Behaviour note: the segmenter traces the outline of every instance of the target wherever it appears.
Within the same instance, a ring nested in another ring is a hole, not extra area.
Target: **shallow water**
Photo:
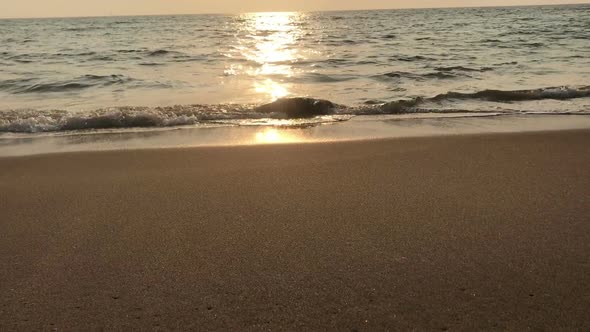
[[[352,116],[377,114],[482,112],[518,114],[545,113],[590,113],[590,5],[529,7],[398,10],[309,13],[259,13],[255,14],[0,20],[0,133],[60,132],[68,130],[218,124],[250,124],[295,125],[347,120]],[[301,96],[330,100],[335,106],[317,114],[312,109],[306,119],[281,122],[290,117],[282,108],[262,113],[257,106],[280,98]]]
[[[590,130],[590,116],[540,115],[468,116],[463,113],[445,117],[422,114],[397,116],[360,116],[336,125],[325,125],[309,127],[285,126],[280,127],[263,125],[221,126],[210,125],[204,126],[176,128],[140,128],[121,130],[115,129],[96,131],[49,133],[31,135],[13,134],[11,139],[0,139],[0,157],[88,151],[100,151],[227,146],[274,144],[322,143],[343,141],[419,137],[442,137],[450,135],[515,133],[563,130]]]

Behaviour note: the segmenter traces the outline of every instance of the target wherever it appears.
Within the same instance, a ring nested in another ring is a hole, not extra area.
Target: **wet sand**
[[[590,330],[590,130],[398,139],[331,143],[96,152],[0,158],[0,330],[174,329],[223,330],[380,330],[545,329]]]

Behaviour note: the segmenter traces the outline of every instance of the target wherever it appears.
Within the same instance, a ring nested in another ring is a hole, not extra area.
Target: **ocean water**
[[[201,15],[0,20],[0,135],[23,134],[87,130],[219,125],[304,125],[347,120],[359,115],[408,114],[465,115],[508,114],[590,114],[590,5],[565,6],[358,11],[307,13],[255,13],[235,15]]]

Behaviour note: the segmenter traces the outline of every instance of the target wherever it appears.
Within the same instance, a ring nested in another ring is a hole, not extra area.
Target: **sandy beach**
[[[528,330],[590,330],[590,130],[567,131],[412,138],[326,143],[68,153],[0,158],[0,330],[125,330],[134,329],[193,330]]]

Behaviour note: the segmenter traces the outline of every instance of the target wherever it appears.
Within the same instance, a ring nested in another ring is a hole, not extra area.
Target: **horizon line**
[[[494,5],[470,6],[452,6],[430,7],[408,7],[386,8],[360,9],[347,9],[300,11],[274,11],[270,10],[266,11],[238,12],[223,12],[216,13],[212,12],[208,13],[181,13],[159,14],[137,14],[119,15],[121,14],[105,15],[75,16],[42,16],[20,17],[16,16],[12,17],[0,17],[0,20],[37,19],[59,19],[92,18],[123,17],[147,17],[170,16],[187,16],[210,15],[235,15],[259,13],[319,13],[342,12],[368,11],[391,10],[408,10],[431,9],[448,9],[491,8],[508,8],[531,7],[544,7],[569,6],[590,5],[590,2],[585,2],[583,3],[551,4],[525,5],[504,5],[500,6]]]

